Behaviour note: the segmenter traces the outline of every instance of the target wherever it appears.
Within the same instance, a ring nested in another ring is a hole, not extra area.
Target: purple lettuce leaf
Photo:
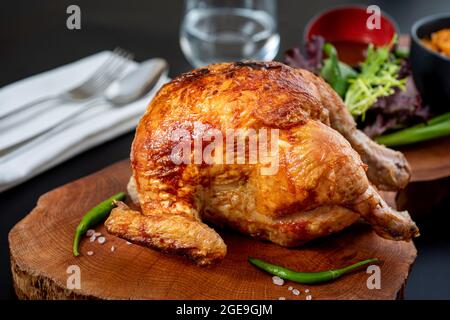
[[[424,106],[420,95],[416,87],[409,71],[404,71],[402,67],[398,77],[407,77],[406,87],[405,90],[396,89],[393,95],[379,98],[376,102],[366,113],[366,117],[364,122],[360,122],[359,125],[368,136],[372,138],[381,135],[387,131],[411,126],[418,123],[424,122],[430,118],[430,110],[428,106]]]
[[[288,50],[285,53],[285,63],[290,66],[296,68],[300,68],[305,69],[319,75],[322,67],[323,55],[323,48],[325,41],[323,37],[317,36],[313,36],[311,40],[306,43],[304,49],[304,53],[301,52],[300,48],[296,47]]]
[[[407,78],[405,90],[397,89],[392,95],[384,97],[378,98],[376,102],[366,113],[364,121],[360,118],[358,120],[358,127],[366,133],[371,138],[378,136],[390,131],[411,126],[428,120],[431,116],[429,107],[424,105],[412,77],[412,72],[409,61],[406,57],[401,60],[401,67],[397,77],[401,79]],[[285,52],[285,63],[292,67],[305,69],[319,75],[323,65],[323,48],[325,41],[323,37],[315,36],[306,43],[303,52],[297,47],[290,49]]]

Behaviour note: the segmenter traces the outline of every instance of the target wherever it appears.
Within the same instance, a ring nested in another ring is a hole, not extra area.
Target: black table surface
[[[191,69],[179,47],[178,34],[183,5],[182,1],[109,0],[71,1],[62,0],[20,1],[5,0],[0,3],[0,87],[35,74],[54,68],[100,51],[118,46],[134,51],[136,60],[140,61],[157,56],[163,57],[170,62],[172,76]],[[50,170],[14,188],[0,194],[0,299],[15,299],[12,285],[7,237],[9,230],[34,207],[40,195],[61,185],[99,170],[112,163],[127,158],[134,133],[131,132],[81,154]],[[418,222],[422,235],[415,243],[419,254],[409,279],[405,295],[406,299],[450,299],[450,235],[447,230],[450,220],[447,207]],[[300,43],[304,26],[313,15],[331,6],[354,3],[354,1],[332,1],[318,0],[312,1],[278,0],[278,18],[281,40],[280,59],[285,49]],[[376,4],[396,19],[403,34],[408,32],[413,22],[422,16],[442,12],[450,12],[450,2],[446,0],[401,0],[397,1],[360,1],[362,5]],[[79,4],[82,14],[82,30],[69,31],[66,27],[66,8],[71,4]]]

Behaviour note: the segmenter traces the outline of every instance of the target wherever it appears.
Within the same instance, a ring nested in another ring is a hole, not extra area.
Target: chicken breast
[[[376,144],[359,131],[339,96],[321,79],[305,70],[294,69],[277,62],[242,62],[216,64],[184,74],[165,85],[153,99],[138,126],[131,153],[133,175],[128,188],[141,211],[135,211],[122,204],[113,210],[105,223],[107,231],[133,242],[168,252],[186,255],[202,266],[222,260],[226,253],[226,245],[215,230],[202,222],[207,221],[214,225],[230,227],[258,239],[268,240],[283,246],[298,246],[310,240],[337,232],[352,224],[362,216],[380,236],[395,240],[409,240],[420,233],[407,212],[398,212],[389,207],[379,195],[375,187],[392,190],[404,187],[409,179],[409,167],[402,154]],[[255,155],[251,142],[264,149],[262,142],[267,143],[266,153]],[[239,133],[229,139],[231,133]]]

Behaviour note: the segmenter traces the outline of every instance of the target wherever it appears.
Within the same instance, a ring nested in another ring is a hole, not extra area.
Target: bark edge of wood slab
[[[357,224],[344,231],[330,237],[319,239],[299,248],[291,249],[260,241],[226,230],[218,230],[228,247],[228,254],[220,264],[207,268],[198,267],[185,258],[165,254],[135,245],[127,245],[126,241],[109,235],[102,225],[95,228],[108,238],[105,244],[91,243],[86,237],[81,241],[79,257],[73,257],[71,248],[75,229],[82,216],[87,210],[113,194],[125,190],[130,174],[130,162],[126,159],[98,172],[60,187],[41,196],[32,212],[12,228],[9,234],[9,242],[12,276],[16,293],[20,299],[262,299],[277,299],[282,296],[288,299],[304,300],[306,295],[294,296],[287,289],[290,285],[301,290],[308,288],[314,299],[393,299],[402,298],[407,279],[417,254],[414,244],[410,242],[396,242],[380,238],[367,225]],[[307,286],[289,282],[280,287],[273,284],[271,276],[257,269],[246,261],[249,255],[301,271],[316,271],[342,267],[367,258],[376,257],[380,259],[381,277],[381,289],[369,290],[365,284],[369,275],[363,269],[326,284]],[[72,265],[79,265],[81,272],[81,289],[67,289],[66,282],[68,277],[67,268]],[[92,256],[85,255],[88,250],[95,252]],[[112,244],[116,250],[110,251]]]

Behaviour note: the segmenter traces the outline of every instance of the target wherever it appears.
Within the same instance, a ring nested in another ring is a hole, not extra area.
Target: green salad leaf
[[[375,48],[371,43],[368,48],[366,60],[361,64],[361,71],[356,78],[348,80],[350,84],[345,94],[345,103],[351,114],[356,117],[361,116],[363,121],[365,116],[365,112],[376,102],[379,97],[388,96],[394,94],[396,87],[405,90],[406,79],[398,79],[398,74],[401,68],[400,59],[391,54],[390,50],[390,46]]]
[[[353,68],[346,64],[338,60],[337,52],[334,46],[327,42],[324,46],[324,53],[329,57],[323,61],[323,66],[321,70],[321,75],[333,88],[341,97],[344,97],[346,92],[349,85],[349,79],[355,78],[357,76],[357,72]]]

